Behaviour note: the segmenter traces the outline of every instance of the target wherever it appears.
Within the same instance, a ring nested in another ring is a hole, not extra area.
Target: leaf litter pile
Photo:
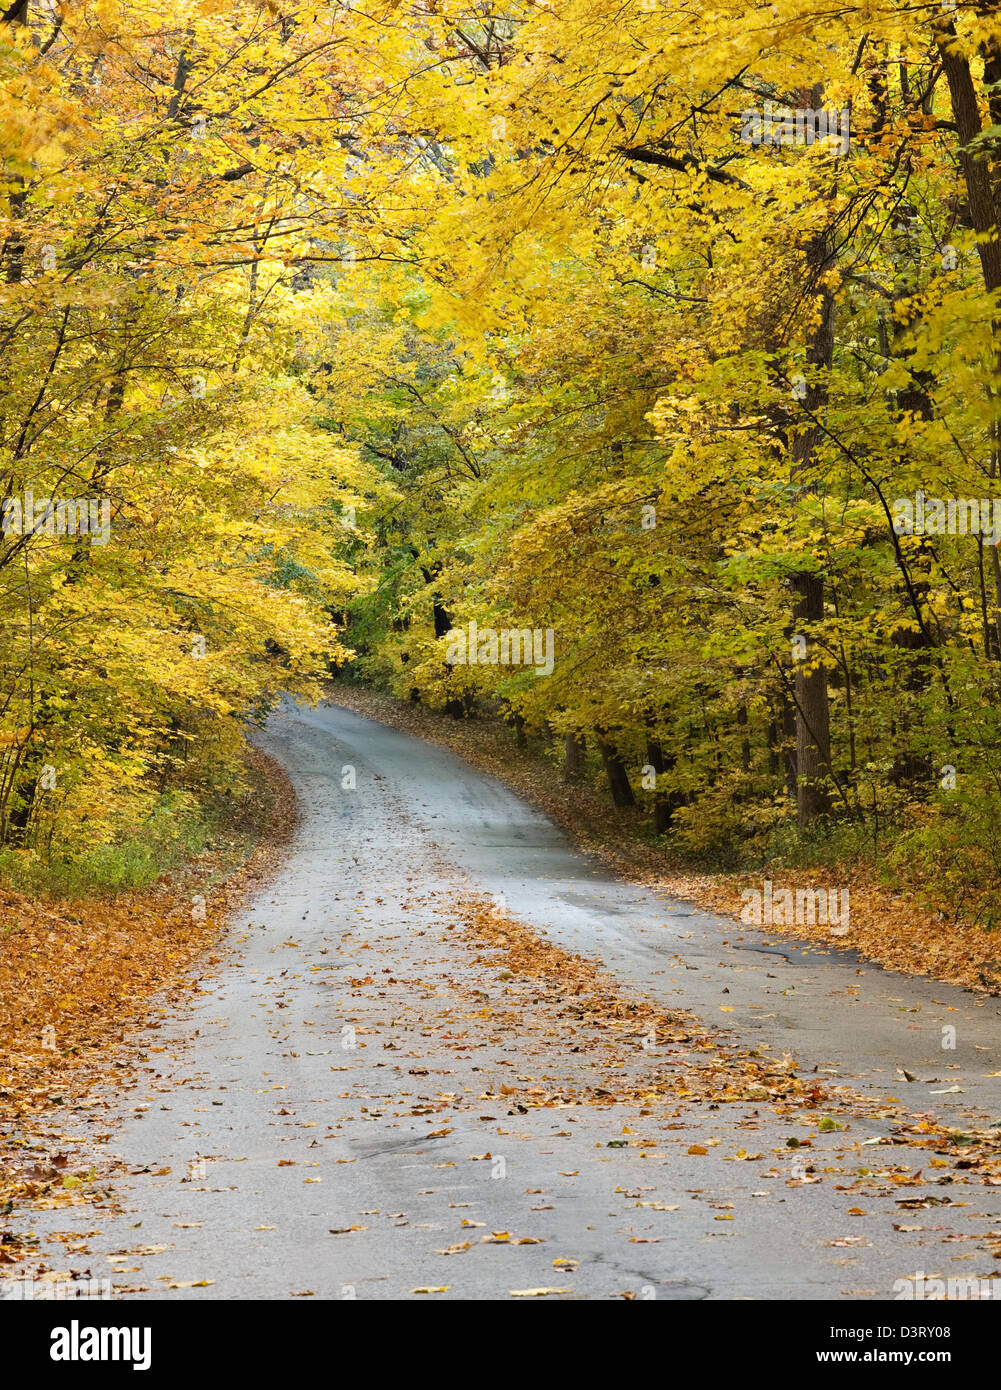
[[[708,1030],[692,1016],[676,1011],[666,1015],[644,999],[627,997],[618,982],[592,962],[542,939],[517,920],[497,911],[489,900],[466,899],[461,905],[467,941],[485,950],[476,959],[526,985],[531,998],[516,1003],[513,1016],[520,1018],[542,1003],[557,1012],[561,1027],[580,1046],[600,1053],[600,1082],[572,1098],[592,1104],[661,1100],[671,1097],[716,1102],[759,1101],[791,1106],[838,1104],[833,1092],[817,1081],[797,1077],[790,1058],[775,1059],[754,1051],[727,1047],[720,1032]],[[660,1052],[670,1048],[671,1061],[661,1063],[653,1075],[646,1075],[653,1050]]]
[[[111,898],[44,902],[10,891],[0,892],[0,1217],[9,1215],[16,1205],[48,1209],[110,1199],[109,1165],[94,1164],[92,1145],[111,1136],[71,1133],[120,1105],[122,1091],[133,1086],[134,1038],[139,1028],[157,1030],[161,1018],[199,990],[200,974],[221,962],[215,951],[224,917],[270,872],[295,822],[295,796],[280,767],[253,749],[247,756],[261,792],[254,834],[258,846],[236,867],[230,850],[213,849],[163,878],[147,892],[122,892]],[[11,1265],[30,1253],[11,1233],[0,1230],[0,1265]],[[205,914],[191,909],[197,895],[205,899]],[[78,1156],[81,1144],[88,1146],[85,1161]]]
[[[984,925],[946,920],[946,913],[919,902],[913,891],[891,891],[871,878],[870,871],[858,863],[815,871],[779,867],[756,875],[725,873],[700,874],[671,861],[666,851],[649,841],[641,812],[620,808],[610,817],[608,799],[590,786],[564,783],[552,762],[517,747],[511,727],[486,719],[460,721],[376,692],[336,684],[327,691],[330,701],[454,752],[463,759],[513,788],[554,820],[579,847],[599,858],[616,872],[663,895],[680,898],[729,916],[740,917],[743,888],[761,889],[763,877],[775,877],[777,888],[809,889],[839,873],[851,886],[851,911],[847,930],[820,923],[769,924],[769,934],[817,941],[842,949],[855,949],[865,958],[890,969],[931,978],[1001,997],[1001,959],[995,931]]]
[[[496,1025],[526,1028],[526,1018],[548,1012],[550,1030],[561,1033],[564,1049],[591,1053],[597,1075],[593,1086],[501,1089],[516,1113],[542,1106],[639,1104],[639,1115],[665,1119],[690,1102],[716,1108],[751,1102],[772,1116],[805,1122],[820,1133],[849,1129],[851,1121],[893,1121],[889,1133],[861,1141],[846,1138],[844,1180],[839,1189],[871,1200],[931,1184],[944,1189],[943,1195],[895,1196],[901,1212],[956,1204],[949,1189],[968,1183],[1001,1187],[1001,1138],[997,1128],[961,1130],[937,1123],[931,1115],[911,1114],[897,1097],[877,1098],[797,1072],[792,1058],[735,1046],[724,1034],[679,1011],[665,1014],[645,1000],[630,996],[592,961],[559,948],[495,908],[491,900],[468,896],[460,903],[461,936],[478,951],[476,962],[499,972],[510,999],[487,1010]],[[1001,1260],[1001,1229],[966,1238],[982,1239]],[[785,1140],[791,1157],[802,1157],[812,1147],[809,1138]],[[792,1183],[821,1181],[809,1163],[801,1163]],[[658,1140],[635,1134],[622,1143],[649,1150]],[[917,1168],[899,1161],[901,1150],[916,1151],[922,1160]],[[759,1159],[764,1156],[739,1149],[736,1158]],[[876,1159],[890,1149],[886,1163]],[[689,1153],[705,1153],[698,1144]]]

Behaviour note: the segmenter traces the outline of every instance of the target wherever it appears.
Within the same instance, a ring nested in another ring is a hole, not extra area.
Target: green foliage
[[[13,889],[50,897],[78,897],[107,894],[124,889],[144,889],[184,861],[224,844],[231,861],[242,854],[240,835],[233,838],[233,806],[222,797],[200,805],[190,794],[175,792],[163,795],[146,821],[123,833],[117,841],[83,849],[73,841],[52,843],[46,850],[26,853],[0,848],[0,875]]]

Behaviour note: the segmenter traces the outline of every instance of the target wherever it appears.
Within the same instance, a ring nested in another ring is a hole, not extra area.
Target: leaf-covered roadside
[[[764,1048],[742,1048],[722,1030],[709,1028],[689,1014],[673,1010],[669,1015],[624,988],[590,959],[563,950],[482,899],[466,898],[460,906],[463,939],[480,950],[475,963],[501,969],[506,992],[524,992],[521,1001],[506,999],[512,1026],[523,1026],[533,1004],[533,1031],[562,1032],[562,1048],[589,1053],[597,1066],[594,1087],[562,1088],[556,1083],[526,1091],[505,1084],[500,1091],[517,1114],[541,1106],[638,1104],[653,1129],[666,1129],[688,1107],[744,1106],[742,1115],[734,1110],[734,1143],[743,1129],[758,1130],[758,1116],[768,1115],[820,1133],[845,1131],[835,1167],[826,1166],[820,1171],[840,1177],[840,1190],[873,1200],[895,1194],[902,1187],[923,1188],[920,1193],[895,1197],[902,1210],[924,1210],[960,1200],[924,1191],[928,1184],[948,1188],[970,1184],[1001,1186],[1001,1148],[996,1127],[957,1127],[939,1122],[933,1114],[911,1113],[900,1097],[864,1095],[850,1087],[805,1071],[791,1055],[778,1056]],[[803,1185],[823,1180],[809,1158],[810,1137],[786,1139],[787,1155],[773,1151],[769,1173]],[[664,1138],[624,1128],[622,1145],[652,1152]],[[862,1139],[866,1121],[893,1121],[888,1133]],[[981,1237],[995,1257],[1001,1257],[1001,1231],[992,1230]],[[736,1159],[763,1160],[766,1154],[738,1147]],[[495,1003],[483,1011],[498,1024],[503,1010]],[[789,1175],[783,1158],[805,1157]],[[688,1154],[706,1154],[698,1145]]]
[[[161,879],[151,890],[85,900],[45,901],[6,891],[0,895],[0,1214],[7,1215],[19,1206],[70,1206],[108,1196],[107,1176],[91,1162],[94,1142],[110,1136],[80,1132],[130,1085],[136,1030],[159,1028],[159,1018],[199,989],[199,975],[219,963],[219,934],[227,913],[268,873],[295,821],[294,793],[274,762],[253,749],[248,755],[249,789],[234,806],[234,836]],[[19,1243],[0,1232],[0,1264],[16,1262],[26,1252]],[[85,1137],[88,1157],[74,1163],[73,1146]]]
[[[563,782],[554,764],[530,748],[518,748],[514,732],[499,720],[457,721],[428,709],[352,685],[337,683],[328,689],[329,700],[454,751],[470,763],[507,783],[554,819],[580,847],[600,857],[615,870],[658,891],[729,915],[740,916],[743,887],[761,888],[762,875],[694,872],[651,841],[640,814],[619,810],[611,817],[607,800],[589,786]],[[957,922],[933,905],[924,905],[913,892],[886,889],[856,863],[840,866],[841,882],[851,882],[851,915],[847,932],[822,923],[770,924],[768,934],[807,938],[858,951],[862,957],[889,968],[992,994],[1001,993],[1001,954],[996,931],[982,924]],[[793,891],[836,878],[840,869],[827,864],[815,871],[780,867],[762,872]]]
[[[560,1027],[597,1052],[600,1062],[595,1087],[574,1097],[586,1103],[611,1104],[626,1100],[663,1104],[675,1098],[710,1102],[769,1101],[788,1109],[842,1104],[832,1089],[815,1078],[798,1078],[790,1057],[778,1058],[732,1045],[721,1031],[710,1029],[683,1010],[667,1014],[642,998],[633,997],[591,960],[558,947],[482,900],[467,899],[462,905],[465,939],[480,949],[474,963],[502,969],[501,979],[530,982],[531,1006],[555,1007]],[[638,1074],[628,1059],[644,1061],[644,1041],[649,1048],[667,1046],[676,1058],[665,1068],[643,1068]],[[528,1016],[527,999],[520,1014]]]

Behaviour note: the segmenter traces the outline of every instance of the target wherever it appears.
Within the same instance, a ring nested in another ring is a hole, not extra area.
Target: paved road
[[[300,799],[303,821],[282,873],[234,922],[222,970],[191,1008],[149,1035],[147,1077],[129,1099],[107,1146],[122,1156],[121,1211],[43,1213],[17,1223],[40,1233],[95,1231],[61,1267],[109,1278],[124,1298],[506,1298],[521,1290],[562,1289],[547,1298],[892,1298],[894,1281],[915,1272],[984,1276],[996,1263],[974,1237],[1001,1226],[1001,1190],[957,1183],[900,1185],[928,1156],[896,1145],[853,1146],[889,1133],[891,1119],[853,1120],[848,1132],[820,1133],[763,1105],[629,1104],[518,1109],[507,1097],[594,1085],[605,1062],[523,984],[503,979],[449,925],[466,888],[503,896],[507,909],[559,944],[603,962],[632,992],[730,1027],[745,1043],[794,1054],[799,1067],[954,1121],[999,1118],[999,1001],[863,966],[851,953],[827,953],[748,930],[614,878],[509,790],[443,751],[332,705],[309,711],[289,705],[272,718],[259,741],[288,771]],[[810,1138],[808,1181],[790,1180],[804,1152],[787,1148],[788,1137]],[[956,1051],[941,1050],[943,1024],[956,1027]],[[907,1211],[899,1203],[931,1196],[936,1206]],[[644,1065],[684,1058],[658,1047]],[[80,1130],[109,1128],[81,1111]],[[846,1174],[865,1166],[874,1175],[853,1183]],[[901,1065],[923,1080],[901,1080]]]

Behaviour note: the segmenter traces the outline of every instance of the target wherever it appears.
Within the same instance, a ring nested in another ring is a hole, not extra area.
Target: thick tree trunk
[[[998,210],[986,150],[975,143],[983,131],[976,90],[967,56],[957,38],[955,27],[950,20],[939,18],[934,22],[936,43],[949,89],[952,110],[959,137],[959,160],[967,192],[970,220],[978,235],[977,244],[985,285],[989,292],[1001,287],[1001,243],[998,239]],[[996,65],[996,55],[988,55],[988,64]],[[986,10],[996,10],[997,6],[982,6]]]
[[[660,785],[660,777],[673,769],[675,758],[665,754],[659,742],[647,740],[647,763],[654,768],[657,778],[657,786],[655,794],[653,813],[654,830],[658,834],[664,834],[670,827],[677,802],[674,795],[665,793]]]
[[[579,780],[583,771],[585,747],[585,738],[581,735],[567,733],[564,739],[564,756],[563,781],[572,782]]]
[[[612,795],[614,804],[619,807],[635,807],[635,799],[623,761],[618,753],[602,734],[598,733],[596,739]]]

